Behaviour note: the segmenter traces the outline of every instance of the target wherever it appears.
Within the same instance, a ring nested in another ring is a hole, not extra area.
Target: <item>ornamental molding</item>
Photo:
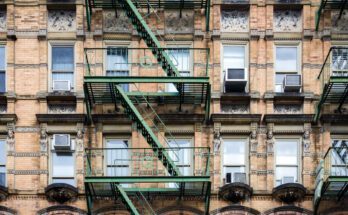
[[[298,114],[302,113],[302,105],[300,104],[275,104],[274,107],[274,113],[277,114]]]
[[[103,13],[103,31],[106,32],[111,32],[132,33],[132,30],[133,28],[130,20],[127,16],[124,10],[117,10],[117,17],[114,10],[104,10]]]
[[[33,175],[48,174],[48,170],[18,170],[8,169],[7,172],[8,174],[21,175]]]
[[[49,10],[48,13],[48,31],[51,32],[72,32],[76,31],[76,11],[72,10]]]
[[[225,10],[221,11],[221,31],[224,32],[248,32],[249,30],[249,12],[246,10]]]
[[[7,28],[7,24],[6,19],[7,21],[7,15],[6,10],[0,10],[0,32],[6,32]]]
[[[72,113],[76,113],[76,104],[49,104],[48,107],[48,113],[53,114],[59,114]]]
[[[19,133],[36,133],[40,131],[40,128],[39,127],[23,126],[16,126],[16,127],[15,131]]]
[[[249,104],[222,104],[221,107],[221,112],[223,113],[240,114],[248,114],[249,112]]]
[[[337,32],[347,32],[348,30],[348,24],[347,26],[348,20],[348,11],[343,11],[340,19],[338,19],[339,17],[340,11],[338,10],[332,10],[331,13],[332,27],[332,31]]]
[[[41,153],[39,152],[10,152],[9,151],[8,156],[21,157],[40,157],[41,155]]]
[[[174,10],[167,10],[164,12],[165,22],[165,33],[180,33],[178,34],[193,33],[194,31],[194,11],[192,10],[182,10],[181,13],[181,18],[180,15],[180,11]]]
[[[302,15],[300,10],[275,10],[274,12],[273,23],[274,31],[277,32],[301,32],[302,30]]]

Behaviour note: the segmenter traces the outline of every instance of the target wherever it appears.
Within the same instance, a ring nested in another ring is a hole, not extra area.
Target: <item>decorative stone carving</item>
[[[224,32],[248,32],[249,30],[249,14],[247,10],[223,10],[221,13],[221,31]]]
[[[166,33],[193,33],[194,29],[194,11],[192,10],[182,10],[181,13],[182,13],[180,18],[180,11],[174,10],[167,10],[164,12],[165,20],[165,29]]]
[[[272,194],[273,198],[277,199],[275,200],[281,201],[288,204],[301,201],[303,200],[307,191],[305,187],[301,184],[297,183],[288,183],[277,186],[273,189]]]
[[[7,143],[8,148],[8,152],[13,152],[15,148],[15,139],[14,135],[15,137],[14,129],[12,128],[8,128],[8,133],[6,141]]]
[[[250,142],[250,149],[251,147],[250,151],[253,152],[257,152],[258,141],[257,138],[257,124],[255,123],[254,122],[251,126]]]
[[[40,131],[40,148],[41,152],[47,152],[48,139],[47,130],[45,125],[42,125]]]
[[[332,10],[331,13],[332,26],[332,30],[338,32],[347,32],[348,30],[348,24],[347,26],[348,20],[348,11],[345,10],[343,11],[340,19],[338,19],[339,17],[339,10]]]
[[[6,21],[7,17],[6,10],[1,10],[0,13],[0,32],[5,32],[7,29]]]
[[[267,147],[267,153],[273,153],[274,147],[274,141],[273,128],[273,124],[268,124],[267,127],[267,141],[266,139]]]
[[[52,104],[48,105],[48,113],[57,114],[71,113],[75,113],[76,111],[76,104]]]
[[[49,10],[48,13],[48,31],[51,32],[71,32],[76,31],[76,12],[72,10]]]
[[[292,104],[275,104],[274,107],[274,113],[279,114],[298,114],[302,113],[302,105]]]
[[[247,104],[222,104],[221,107],[221,112],[225,113],[238,114],[248,114],[249,112],[249,105]]]
[[[132,33],[132,29],[133,29],[131,22],[127,16],[124,10],[118,10],[117,13],[117,18],[114,10],[104,10],[103,13],[103,31],[106,32],[115,32]]]
[[[81,128],[77,130],[76,143],[77,147],[77,151],[79,152],[83,151],[84,146],[83,141],[83,136],[84,132],[82,128]]]
[[[302,142],[303,142],[304,152],[304,153],[308,153],[310,148],[311,141],[310,140],[310,136],[311,128],[310,124],[305,126],[304,125],[304,130]]]
[[[227,184],[222,187],[221,188],[219,194],[222,199],[231,201],[233,203],[237,203],[243,200],[249,199],[253,192],[253,189],[248,185],[244,183],[236,182],[234,183]]]
[[[0,104],[0,114],[6,113],[7,111],[7,105],[5,104]]]
[[[68,201],[73,201],[77,199],[78,193],[78,189],[68,184],[60,183],[55,183],[46,187],[45,192],[45,194],[48,200],[51,201],[55,201],[62,204]]]
[[[220,151],[220,147],[222,142],[223,141],[221,136],[220,131],[219,129],[214,129],[214,137],[213,142],[214,148],[214,152],[218,152]]]
[[[301,32],[302,28],[301,10],[275,10],[274,13],[274,31],[277,32]]]
[[[1,201],[5,200],[8,196],[8,188],[1,185],[0,186],[0,201]]]

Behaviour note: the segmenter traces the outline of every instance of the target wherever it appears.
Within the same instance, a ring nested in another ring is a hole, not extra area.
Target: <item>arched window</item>
[[[267,215],[302,215],[312,215],[313,213],[312,211],[302,208],[294,206],[282,206],[280,207],[274,208],[266,211],[262,214]]]
[[[243,206],[237,205],[230,205],[232,206],[228,206],[220,208],[219,208],[210,212],[210,215],[258,215],[262,214],[258,211],[254,209]]]
[[[196,208],[191,207],[187,206],[170,206],[161,209],[156,212],[159,215],[200,215],[204,214],[204,212]]]

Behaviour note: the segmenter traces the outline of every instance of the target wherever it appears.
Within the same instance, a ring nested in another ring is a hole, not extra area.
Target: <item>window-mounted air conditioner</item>
[[[71,89],[71,85],[69,80],[54,80],[53,83],[53,91],[70,91]]]
[[[239,172],[235,172],[233,175],[233,182],[237,182],[246,184],[246,173]]]
[[[302,84],[301,79],[301,75],[295,74],[288,74],[287,76],[286,74],[283,82],[284,92],[299,92],[301,88]]]
[[[54,134],[53,137],[53,146],[56,151],[66,151],[71,150],[71,146],[70,135],[68,134]]]
[[[247,68],[229,68],[225,70],[224,79],[224,85],[225,93],[234,92],[245,92],[246,84],[247,86]]]
[[[295,177],[291,176],[284,176],[282,179],[282,184],[290,183],[294,183],[295,181]]]

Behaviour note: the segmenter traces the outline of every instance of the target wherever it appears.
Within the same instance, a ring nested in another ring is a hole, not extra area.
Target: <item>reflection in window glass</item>
[[[297,47],[276,47],[276,57],[275,68],[276,72],[296,72],[297,70]]]
[[[115,47],[109,47],[107,50],[107,56],[106,75],[109,76],[129,76],[129,65],[128,58],[129,58],[128,54],[128,50],[127,48]],[[123,84],[121,85],[124,91],[128,92],[129,90],[129,84]]]
[[[6,150],[6,144],[5,140],[0,140],[0,185],[2,186],[6,186],[6,159],[7,155]]]
[[[56,90],[68,89],[69,91],[74,85],[74,47],[72,46],[53,46],[52,49],[52,75],[53,89]],[[66,84],[69,83],[69,85]]]
[[[237,140],[227,139],[223,141],[223,177],[226,183],[237,182],[236,180],[239,180],[238,175],[242,174],[245,179],[246,177],[245,173],[246,171],[246,141],[244,140]],[[246,181],[243,182],[246,183]],[[240,182],[242,181],[237,181]]]
[[[74,163],[74,154],[72,153],[62,153],[52,152],[52,182],[55,183],[66,183],[75,186],[75,182],[74,175],[75,175],[74,170],[75,172]]]
[[[6,65],[5,54],[5,47],[1,47],[0,45],[0,93],[6,92],[6,78],[5,69]]]

